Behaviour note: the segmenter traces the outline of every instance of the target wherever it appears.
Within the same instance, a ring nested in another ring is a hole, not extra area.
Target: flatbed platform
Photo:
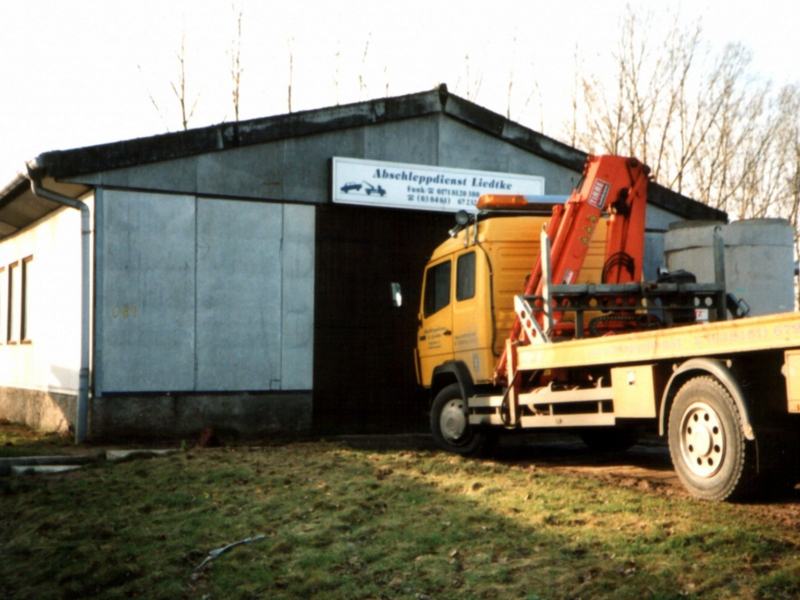
[[[800,348],[800,313],[794,312],[702,324],[694,324],[650,331],[626,333],[597,338],[579,339],[547,344],[535,344],[518,348],[518,369],[527,370],[617,364],[632,364],[673,359],[683,361],[692,357],[720,356],[758,351]]]

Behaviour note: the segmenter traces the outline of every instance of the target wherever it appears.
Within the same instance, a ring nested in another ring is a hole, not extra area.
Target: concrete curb
[[[31,473],[59,473],[77,469],[86,464],[108,461],[113,462],[122,462],[146,458],[170,455],[180,451],[176,449],[157,450],[145,449],[134,449],[130,450],[115,450],[97,451],[77,456],[33,456],[0,458],[0,476],[6,476],[14,474]]]
[[[101,451],[97,451],[89,454],[77,456],[38,456],[18,457],[0,458],[0,476],[11,475],[13,467],[54,466],[66,466],[82,465],[94,462],[98,462],[105,459],[105,453]]]
[[[111,462],[122,462],[144,458],[150,458],[158,456],[164,456],[180,452],[176,449],[152,450],[146,449],[136,449],[132,450],[109,450],[105,452],[105,459]]]
[[[30,473],[35,474],[58,474],[76,470],[82,468],[82,465],[42,465],[40,466],[31,465],[27,466],[11,466],[11,475],[22,475]]]

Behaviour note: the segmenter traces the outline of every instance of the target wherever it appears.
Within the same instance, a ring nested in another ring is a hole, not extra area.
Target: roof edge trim
[[[60,179],[115,169],[192,156],[204,153],[232,149],[292,137],[296,137],[442,112],[442,97],[438,88],[433,91],[285,114],[244,121],[224,123],[195,129],[74,149],[46,152],[39,157],[49,176]]]

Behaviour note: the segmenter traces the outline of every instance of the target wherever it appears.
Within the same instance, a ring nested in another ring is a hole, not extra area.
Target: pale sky
[[[571,97],[576,45],[586,65],[596,69],[608,64],[618,38],[618,23],[629,3],[642,15],[649,10],[665,28],[677,12],[686,26],[701,18],[705,40],[717,51],[729,42],[743,42],[753,53],[754,69],[777,85],[800,82],[800,3],[787,0],[701,0],[680,2],[664,0],[492,0],[407,0],[388,2],[381,0],[234,0],[243,10],[241,120],[287,112],[290,47],[292,51],[293,111],[386,96],[411,93],[429,90],[441,82],[463,97],[480,85],[476,102],[499,113],[506,114],[509,78],[513,69],[512,119],[551,135],[557,134]],[[153,135],[180,128],[178,105],[169,84],[178,81],[178,52],[185,31],[187,96],[198,103],[190,128],[232,120],[230,55],[235,38],[235,16],[231,0],[0,0],[0,188],[30,159],[43,152]],[[520,112],[537,82],[542,94],[541,115],[537,96]]]

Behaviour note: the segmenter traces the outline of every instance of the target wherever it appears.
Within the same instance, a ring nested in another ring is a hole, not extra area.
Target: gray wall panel
[[[189,157],[107,171],[102,174],[102,185],[107,186],[169,191],[194,194],[196,192],[197,162],[194,157]]]
[[[466,127],[452,119],[440,118],[439,164],[451,167],[535,175],[545,177],[545,194],[570,195],[580,178],[580,174],[555,164],[492,136],[473,128]],[[475,148],[480,148],[480,152],[476,152]]]
[[[197,193],[227,197],[274,198],[283,198],[283,153],[284,147],[282,142],[275,142],[258,146],[257,152],[251,147],[206,154],[197,157]]]
[[[646,229],[649,231],[660,231],[665,232],[669,230],[671,223],[684,220],[683,218],[676,215],[650,203],[647,205],[646,220]]]
[[[439,164],[443,166],[458,168],[503,172],[508,172],[508,144],[501,140],[464,126],[448,119],[440,119],[439,148]],[[478,153],[475,148],[481,148]]]
[[[102,237],[103,269],[99,274],[103,303],[100,329],[103,379],[99,387],[104,391],[171,391],[192,389],[194,381],[195,198],[185,196],[166,196],[143,193],[105,190],[103,194],[103,233]]]
[[[643,275],[644,281],[656,281],[658,278],[658,268],[666,265],[666,259],[664,255],[664,233],[647,231],[645,234],[645,246],[643,260]]]
[[[581,174],[575,172],[516,148],[512,148],[509,157],[508,165],[510,173],[518,173],[543,176],[545,180],[545,193],[555,195],[570,195],[580,180]]]
[[[423,118],[396,122],[390,122],[377,126],[369,127],[364,129],[364,156],[372,160],[381,160],[393,162],[436,165],[438,160],[438,147],[439,115],[432,115]]]
[[[281,389],[288,390],[312,389],[313,381],[314,280],[315,256],[315,207],[296,205],[284,205],[283,279],[282,342],[282,372]]]
[[[665,233],[669,228],[670,223],[683,220],[682,218],[659,207],[648,203],[646,217],[646,228],[643,271],[645,281],[656,281],[658,277],[658,267],[666,266],[665,247]]]
[[[331,161],[332,156],[357,157],[364,157],[364,127],[331,132],[311,137],[290,138],[284,141],[284,176],[284,200],[320,203],[329,202],[331,185],[330,181]]]
[[[100,243],[98,314],[97,390],[103,392],[254,391],[311,389],[313,376],[314,262],[315,208],[311,206],[212,199],[104,190]]]
[[[201,391],[239,390],[267,390],[278,387],[281,377],[281,269],[282,205],[276,204],[222,200],[199,199],[197,226],[197,375],[196,390]]]

